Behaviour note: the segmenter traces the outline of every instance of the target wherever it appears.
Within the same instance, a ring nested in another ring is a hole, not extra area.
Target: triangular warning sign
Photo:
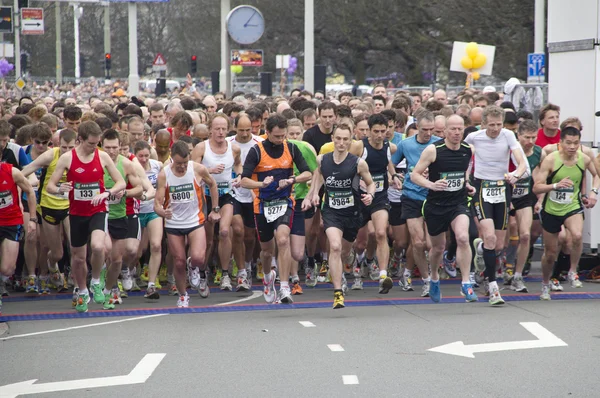
[[[161,53],[158,53],[155,58],[153,62],[153,65],[156,66],[162,66],[167,64],[167,63],[164,57]]]

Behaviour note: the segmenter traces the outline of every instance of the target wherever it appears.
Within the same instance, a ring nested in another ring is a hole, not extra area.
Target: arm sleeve
[[[260,161],[260,153],[257,146],[255,144],[250,150],[247,155],[246,159],[243,166],[242,178],[246,177],[251,178],[254,171],[256,167]]]
[[[288,147],[292,156],[293,161],[297,168],[300,173],[307,171],[311,172],[310,171],[306,161],[303,156],[300,150],[292,143],[288,142]]]
[[[502,130],[505,135],[509,145],[510,149],[514,151],[519,149],[523,150],[522,149],[515,136],[513,132],[508,130]]]
[[[314,149],[315,147],[314,143],[312,140],[312,135],[310,131],[311,130],[307,130],[303,135],[303,141],[309,143]]]
[[[469,134],[464,140],[464,142],[468,144],[473,145],[473,138],[474,134],[472,133],[473,134]]]

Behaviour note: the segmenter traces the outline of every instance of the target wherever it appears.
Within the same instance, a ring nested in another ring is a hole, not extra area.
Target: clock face
[[[227,17],[227,27],[229,34],[233,40],[240,44],[251,44],[259,40],[264,32],[264,19],[259,10],[254,7],[245,5],[241,5],[231,10]]]

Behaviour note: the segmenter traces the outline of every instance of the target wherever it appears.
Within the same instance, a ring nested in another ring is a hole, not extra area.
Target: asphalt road
[[[99,306],[90,304],[90,313],[77,315],[71,308],[69,296],[29,299],[14,296],[5,301],[2,318],[9,327],[3,335],[0,327],[0,396],[29,391],[26,385],[16,386],[11,394],[5,385],[36,379],[35,385],[43,391],[50,382],[54,388],[73,387],[68,381],[84,379],[83,389],[26,395],[34,397],[181,396],[203,396],[216,397],[236,395],[270,397],[278,396],[301,397],[391,396],[430,397],[597,397],[596,376],[599,353],[600,321],[597,312],[600,285],[585,283],[583,289],[565,288],[565,293],[553,296],[552,302],[539,302],[539,282],[528,282],[532,294],[524,295],[503,291],[508,304],[499,308],[489,306],[483,299],[478,303],[465,303],[459,295],[457,281],[445,281],[442,288],[444,299],[440,305],[419,297],[419,286],[412,292],[402,292],[397,286],[386,296],[378,295],[375,285],[359,292],[349,292],[346,309],[331,310],[332,292],[328,287],[305,290],[292,306],[267,305],[259,295],[247,301],[225,305],[216,305],[251,297],[251,293],[240,294],[215,292],[205,301],[194,295],[189,310],[174,309],[175,298],[163,296],[157,303],[148,303],[140,296],[132,296],[114,312],[99,311]],[[150,353],[166,354],[153,369],[149,370],[147,380],[141,384],[88,388],[97,383],[109,385],[129,374]],[[535,322],[563,345],[541,348],[509,349],[551,341],[551,337],[536,338],[525,326]],[[460,341],[475,351],[472,358],[430,351],[429,349]],[[486,345],[514,341],[522,343]]]

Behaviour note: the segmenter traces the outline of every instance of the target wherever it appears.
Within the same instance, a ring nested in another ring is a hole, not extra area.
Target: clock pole
[[[304,53],[304,89],[314,93],[314,0],[305,0],[305,24]]]
[[[230,54],[229,41],[227,29],[227,16],[229,13],[231,8],[230,4],[230,0],[221,0],[221,59],[220,82],[220,86],[228,99],[232,95],[231,79]]]

